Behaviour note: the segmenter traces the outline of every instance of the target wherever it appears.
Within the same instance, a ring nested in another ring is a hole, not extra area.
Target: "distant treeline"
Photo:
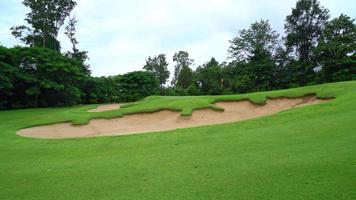
[[[285,37],[281,37],[278,33],[271,28],[268,20],[262,20],[252,23],[250,27],[239,31],[237,35],[231,40],[228,50],[230,57],[229,62],[219,62],[213,58],[195,70],[191,68],[194,62],[186,51],[180,51],[173,56],[175,67],[171,83],[168,87],[167,82],[170,76],[168,69],[168,62],[164,53],[147,59],[142,71],[133,72],[122,75],[106,77],[92,77],[87,62],[87,52],[77,49],[76,25],[78,21],[69,15],[76,4],[73,0],[48,0],[44,1],[24,0],[23,4],[32,10],[26,15],[25,21],[31,26],[16,26],[11,28],[13,35],[29,47],[18,47],[8,48],[0,46],[0,109],[73,105],[78,104],[135,101],[150,95],[211,95],[241,93],[279,89],[339,81],[356,80],[356,26],[353,19],[343,14],[336,18],[330,19],[329,10],[321,6],[318,0],[298,0],[290,15],[285,18]],[[61,52],[61,45],[57,38],[59,30],[66,20],[65,33],[72,44],[72,50],[67,52]]]

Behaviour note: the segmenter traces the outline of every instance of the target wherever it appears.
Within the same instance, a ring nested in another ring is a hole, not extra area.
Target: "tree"
[[[146,63],[143,68],[144,69],[153,73],[159,81],[160,86],[162,89],[164,85],[169,77],[170,73],[167,67],[168,67],[168,63],[167,63],[165,54],[161,54],[152,58],[150,56],[146,61]]]
[[[18,72],[14,65],[13,59],[13,55],[7,48],[0,46],[0,109],[2,109],[8,107],[11,103],[9,99],[10,99],[13,94],[14,84],[16,77],[17,79]]]
[[[308,84],[314,83],[316,78],[315,68],[316,68],[318,61],[313,53],[317,44],[317,42],[329,17],[329,11],[325,8],[321,6],[318,0],[298,0],[295,8],[292,9],[292,13],[286,17],[285,30],[286,35],[285,42],[288,52],[292,54],[296,59],[296,60],[290,62],[288,72],[293,75],[289,78],[292,80],[292,85],[297,86],[302,86]]]
[[[268,20],[261,20],[258,22],[256,22],[250,25],[249,29],[244,29],[239,31],[239,35],[233,38],[230,42],[229,52],[232,59],[239,62],[249,59],[255,55],[263,52],[267,52],[272,55],[273,55],[275,51],[278,46],[279,41],[278,39],[279,35],[271,28]]]
[[[63,25],[64,21],[69,15],[73,8],[75,7],[76,3],[72,0],[24,0],[23,4],[31,10],[26,16],[25,20],[31,27],[23,26],[25,25],[13,27],[11,29],[14,36],[29,45],[33,47],[44,47],[49,48],[53,50],[60,51],[60,45],[57,39],[58,33],[61,26]]]
[[[75,63],[65,57],[61,54],[46,48],[18,48],[20,49],[15,49],[18,56],[16,60],[16,64],[22,72],[24,81],[20,84],[20,88],[23,88],[25,93],[30,96],[24,99],[33,99],[34,107],[58,106],[59,105],[73,105],[79,103],[80,101],[81,92],[78,85],[85,75],[81,72],[79,67],[75,65]]]
[[[108,77],[86,77],[81,83],[81,89],[83,93],[82,98],[82,102],[86,104],[108,103],[113,102],[120,102],[124,101],[121,99],[119,90],[116,85],[117,76],[110,76]]]
[[[135,101],[150,95],[158,94],[159,90],[159,82],[152,72],[143,71],[133,72],[127,74],[109,77],[92,77],[82,71],[81,67],[76,61],[48,48],[36,47],[24,47],[6,48],[0,46],[0,109],[35,107],[44,107],[74,105],[80,103],[93,103],[114,102]]]
[[[175,61],[176,63],[174,71],[174,76],[171,83],[174,86],[179,86],[185,88],[189,87],[189,85],[192,81],[192,76],[193,78],[192,71],[189,66],[193,64],[194,60],[189,58],[189,54],[187,52],[183,51],[179,51],[179,52],[174,54],[173,59],[174,63]]]
[[[82,71],[86,73],[86,74],[90,74],[89,65],[85,63],[89,58],[88,57],[88,52],[86,51],[80,51],[76,46],[78,43],[78,41],[76,37],[76,26],[78,22],[78,20],[73,16],[74,17],[69,17],[68,23],[65,28],[65,34],[68,38],[70,41],[72,45],[72,52],[68,51],[65,55],[69,58],[75,60],[82,69]]]
[[[272,89],[273,86],[275,81],[274,79],[274,75],[276,70],[276,65],[272,57],[269,53],[270,52],[262,51],[257,54],[256,54],[252,57],[251,58],[247,64],[247,68],[250,70],[246,70],[246,72],[251,71],[248,73],[252,76],[249,77],[254,87],[251,91],[264,91]]]
[[[182,66],[182,67],[179,73],[176,85],[178,87],[182,87],[180,88],[186,89],[190,86],[192,85],[193,81],[193,72],[191,68],[188,67],[190,66]]]
[[[298,82],[294,80],[295,76],[294,70],[293,72],[291,68],[291,67],[295,60],[284,46],[281,46],[276,49],[276,52],[274,56],[275,68],[273,78],[274,79],[273,84],[273,88],[276,89],[284,89],[290,87],[292,87],[295,82]]]
[[[76,46],[78,43],[76,36],[76,26],[78,22],[74,15],[73,17],[69,17],[68,23],[65,28],[65,34],[68,38],[70,41],[72,45],[72,49],[73,53],[78,51],[78,48],[77,50]]]
[[[239,71],[237,67],[235,62],[231,62],[227,64],[226,63],[222,63],[221,65],[222,69],[222,76],[223,82],[222,80],[223,90],[223,94],[229,94],[238,92],[237,87],[238,82],[237,78],[239,75]]]
[[[1,70],[5,75],[4,79],[0,76],[3,82],[0,86],[6,89],[7,108],[16,107],[42,107],[64,105],[73,105],[79,103],[82,94],[80,90],[79,84],[85,76],[75,64],[73,61],[65,57],[61,54],[52,50],[45,48],[34,47],[30,48],[26,47],[18,47],[9,49],[6,48],[1,50],[2,57],[0,60]]]
[[[356,79],[356,64],[354,59],[356,51],[356,26],[353,19],[343,14],[327,23],[319,40],[319,42],[315,52],[318,56],[318,59],[322,67],[322,71],[325,79],[325,81],[342,81]]]
[[[285,29],[286,35],[286,46],[297,56],[298,60],[303,62],[307,61],[311,61],[311,54],[316,45],[318,40],[327,21],[329,17],[329,11],[325,8],[321,6],[318,0],[297,0],[296,7],[292,9],[292,13],[286,17]]]
[[[128,102],[136,101],[150,95],[158,94],[159,90],[159,82],[158,80],[153,73],[144,71],[135,71],[137,72],[132,72],[114,77],[115,86],[118,88],[118,94],[123,101],[130,101]]]
[[[273,84],[275,65],[273,56],[276,52],[279,45],[279,36],[270,26],[268,21],[262,20],[250,25],[249,29],[244,29],[239,31],[239,35],[232,40],[229,50],[231,56],[234,60],[235,66],[238,67],[238,76],[235,78],[238,80],[234,85],[239,92],[244,92],[265,90],[271,88]]]
[[[222,69],[217,61],[213,58],[211,58],[211,60],[202,66],[200,66],[196,69],[195,74],[196,77],[195,80],[200,89],[203,94],[210,95],[214,95],[221,94],[223,89],[222,86],[223,82],[222,73]]]

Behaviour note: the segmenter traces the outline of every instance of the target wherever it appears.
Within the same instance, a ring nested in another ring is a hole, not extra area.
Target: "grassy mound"
[[[293,89],[240,95],[189,97],[163,97],[153,96],[120,109],[101,113],[88,113],[95,105],[60,108],[13,110],[0,112],[0,167],[0,199],[190,199],[356,199],[356,165],[355,161],[356,149],[356,81],[320,85]],[[38,125],[70,121],[76,124],[82,124],[93,118],[111,118],[139,112],[152,112],[164,109],[178,110],[183,115],[190,115],[194,109],[206,108],[221,109],[212,104],[217,101],[233,101],[245,99],[261,104],[268,98],[285,97],[298,97],[308,94],[315,94],[321,98],[337,98],[327,103],[294,109],[271,116],[237,123],[177,130],[164,133],[155,133],[128,136],[61,140],[42,140],[18,137],[15,133],[18,129]]]

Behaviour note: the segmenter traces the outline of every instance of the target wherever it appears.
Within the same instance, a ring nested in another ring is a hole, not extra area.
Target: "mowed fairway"
[[[124,106],[120,109],[101,113],[90,113],[85,110],[94,109],[95,105],[60,108],[32,109],[5,111],[0,111],[0,199],[52,200],[59,199],[216,199],[315,199],[326,200],[345,199],[352,200],[356,199],[356,81],[327,84],[293,89],[242,95],[195,97],[150,97],[138,103]],[[219,109],[212,104],[217,101],[228,101],[248,99],[256,103],[263,103],[267,97],[297,97],[312,93],[322,98],[336,97],[330,102],[297,108],[270,116],[228,124],[182,129],[165,132],[123,136],[56,140],[34,139],[17,136],[16,131],[22,128],[38,125],[70,121],[76,124],[87,123],[90,118],[110,118],[138,112],[151,112],[163,109],[169,109],[181,111],[183,115],[190,115],[194,109],[206,108]]]

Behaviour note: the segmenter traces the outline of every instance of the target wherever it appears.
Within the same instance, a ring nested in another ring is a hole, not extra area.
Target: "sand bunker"
[[[70,123],[63,123],[51,125],[40,126],[19,130],[17,134],[25,137],[42,138],[54,138],[52,139],[66,138],[87,137],[113,135],[122,135],[170,130],[180,128],[193,127],[205,125],[219,124],[250,119],[273,114],[285,110],[296,107],[324,102],[328,100],[317,99],[315,96],[307,96],[302,98],[288,99],[289,98],[269,99],[265,105],[258,105],[254,104],[249,101],[227,102],[219,102],[215,105],[225,108],[225,112],[208,109],[197,110],[193,112],[192,116],[188,117],[182,117],[179,112],[177,112],[166,110],[153,113],[127,115],[121,118],[107,119],[93,119],[86,125],[75,126]]]
[[[101,105],[94,109],[88,110],[88,112],[102,112],[106,111],[119,109],[122,104],[108,104],[106,105]]]

